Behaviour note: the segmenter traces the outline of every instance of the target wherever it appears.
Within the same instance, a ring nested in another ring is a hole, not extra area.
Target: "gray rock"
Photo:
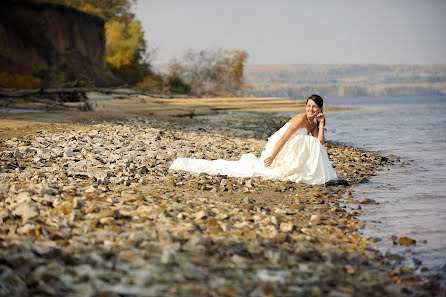
[[[261,269],[257,271],[256,275],[261,281],[266,282],[272,282],[285,283],[285,279],[289,276],[290,276],[290,271],[288,270],[275,270]]]
[[[64,155],[69,158],[73,158],[75,156],[74,153],[71,149],[68,149],[64,151]]]
[[[77,197],[73,199],[72,205],[74,209],[82,209],[84,207],[84,203],[83,202],[80,198]]]
[[[177,262],[177,255],[174,248],[167,247],[162,250],[162,251],[160,262],[164,264],[173,264]]]
[[[14,153],[14,157],[18,159],[23,159],[23,155],[17,148]]]

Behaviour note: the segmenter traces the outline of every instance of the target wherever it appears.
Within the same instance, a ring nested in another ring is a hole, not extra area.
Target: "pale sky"
[[[190,48],[196,51],[218,47],[230,50],[246,50],[250,55],[248,64],[333,64],[356,63],[409,64],[446,64],[446,0],[137,0],[134,10],[137,18],[141,20],[148,45],[152,48],[158,48],[152,63],[164,63],[175,58],[180,58],[185,50]]]

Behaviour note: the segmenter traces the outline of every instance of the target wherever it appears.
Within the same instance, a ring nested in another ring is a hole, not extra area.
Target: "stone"
[[[310,221],[313,225],[317,225],[321,224],[322,221],[320,216],[318,215],[311,215],[310,220]]]
[[[3,220],[4,220],[8,218],[9,218],[9,213],[8,209],[4,208],[4,206],[0,206],[0,222],[4,223],[3,222]]]
[[[164,248],[162,251],[162,253],[160,258],[160,262],[164,264],[173,264],[177,262],[177,256],[174,249],[170,248]]]
[[[32,196],[32,200],[45,206],[51,206],[56,198],[56,196],[48,195],[49,194],[44,194],[43,197],[37,196],[38,195]]]
[[[220,220],[224,220],[229,218],[229,214],[225,212],[222,212],[218,214],[215,217],[215,219]]]
[[[12,213],[17,216],[19,216],[22,218],[23,222],[27,222],[30,219],[38,216],[38,212],[34,205],[30,203],[22,203],[24,204],[20,204],[17,208],[16,207]]]
[[[73,199],[72,205],[74,209],[81,209],[85,206],[84,205],[81,199],[77,197]]]
[[[231,261],[235,264],[240,265],[245,263],[246,261],[246,259],[245,258],[238,255],[234,255],[231,257]]]
[[[70,149],[64,151],[64,155],[69,158],[73,158],[74,156],[74,152]]]
[[[162,230],[158,231],[158,241],[159,241],[161,245],[169,245],[173,243],[174,241],[174,237],[171,232],[170,232],[166,230]]]
[[[279,220],[276,216],[271,216],[270,219],[271,223],[277,226],[277,224],[278,226],[280,221]]]
[[[97,188],[93,187],[95,186],[92,186],[88,187],[85,191],[85,193],[93,193],[97,191]]]
[[[353,266],[349,265],[345,265],[344,268],[344,269],[348,274],[353,275],[355,272],[355,268],[354,270]]]
[[[197,220],[200,220],[205,218],[208,217],[207,211],[206,213],[204,210],[202,210],[194,214],[194,218]]]
[[[413,239],[408,237],[401,237],[398,239],[398,243],[401,245],[409,246],[414,245],[416,244],[416,240]]]
[[[290,271],[286,270],[273,270],[261,269],[257,271],[256,275],[261,281],[266,282],[271,282],[276,283],[274,282],[281,283],[285,283],[285,278],[289,276],[290,275]]]
[[[108,174],[106,171],[99,169],[91,169],[90,172],[90,176],[94,177],[99,184],[103,184],[107,182],[106,181]]]
[[[99,222],[104,225],[109,225],[114,223],[114,217],[108,216],[104,217],[103,217],[99,219]]]
[[[292,231],[294,227],[293,223],[289,222],[282,222],[280,225],[280,231],[282,232],[286,232],[284,233],[290,232]]]
[[[267,217],[263,219],[260,221],[260,224],[266,226],[270,224],[271,222],[271,217]]]
[[[31,231],[35,230],[36,226],[34,224],[30,224],[28,223],[18,228],[16,232],[21,235],[25,235],[27,234]]]
[[[222,231],[227,232],[228,232],[232,230],[232,226],[230,224],[226,223],[222,223],[221,225],[220,223],[220,226],[222,230]]]
[[[49,187],[47,182],[45,181],[40,184],[36,186],[36,188],[38,195],[42,196],[47,195],[54,195],[57,193],[54,190]]]
[[[362,204],[379,204],[373,199],[366,198],[368,199],[364,199],[359,203]]]
[[[15,196],[16,197],[10,197],[12,198],[7,200],[13,201],[13,204],[23,204],[32,202],[31,196],[29,192],[20,192],[20,193]]]
[[[207,246],[210,244],[210,241],[204,237],[201,233],[197,232],[195,232],[188,241],[186,245],[190,248],[199,247],[199,248]]]
[[[22,159],[23,157],[23,155],[17,148],[14,153],[14,157],[18,159]]]

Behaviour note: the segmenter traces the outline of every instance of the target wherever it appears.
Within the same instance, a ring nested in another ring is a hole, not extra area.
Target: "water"
[[[371,198],[377,201],[378,205],[362,205],[364,211],[360,218],[367,224],[362,235],[368,237],[372,236],[383,239],[372,246],[383,252],[398,253],[406,256],[407,261],[402,264],[411,266],[419,270],[423,267],[429,268],[429,272],[440,273],[445,285],[446,245],[446,97],[389,97],[381,98],[327,99],[324,104],[334,106],[359,107],[359,110],[326,114],[327,120],[327,139],[366,149],[375,151],[382,155],[393,154],[401,158],[401,162],[387,168],[371,179],[370,183],[358,185],[355,189],[355,197],[359,200]],[[390,235],[407,236],[418,241],[413,247],[395,246],[390,238]],[[415,265],[412,261],[414,257],[421,260],[422,265]],[[421,243],[424,239],[428,243]]]
[[[0,108],[0,113],[36,113],[45,112],[45,110],[41,110],[25,109],[14,109],[4,108]]]

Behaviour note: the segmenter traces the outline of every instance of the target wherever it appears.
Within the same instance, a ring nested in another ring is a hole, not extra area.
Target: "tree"
[[[192,92],[198,95],[209,94],[234,94],[242,88],[243,84],[243,77],[244,65],[248,57],[248,53],[244,51],[230,51],[220,48],[210,49],[195,52],[190,49],[186,51],[181,62],[175,61],[169,64],[170,73],[176,75],[185,83],[190,86]]]
[[[107,22],[111,20],[125,21],[134,18],[134,14],[130,12],[131,7],[137,0],[33,0],[36,2],[41,2],[59,4],[75,8],[86,13],[92,14],[98,16],[102,18]]]
[[[118,68],[124,65],[133,65],[138,63],[141,58],[140,56],[146,46],[143,37],[143,33],[141,30],[140,22],[137,20],[133,20],[127,24],[116,21],[111,21],[106,24],[106,49],[107,61],[112,67]]]

